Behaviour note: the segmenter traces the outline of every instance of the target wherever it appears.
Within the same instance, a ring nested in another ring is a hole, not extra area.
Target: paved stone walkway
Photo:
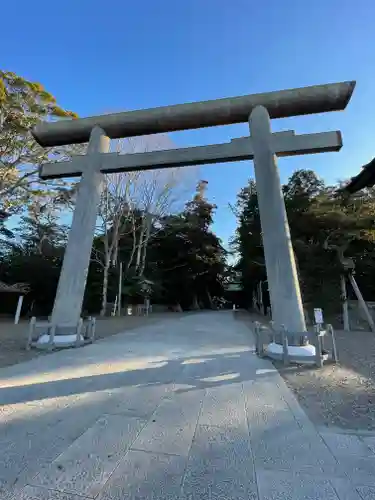
[[[228,311],[193,315],[115,336],[84,348],[56,353],[0,370],[0,499],[79,500],[95,498],[101,500],[147,499],[184,500],[234,499],[289,500],[312,499],[375,500],[375,438],[369,435],[342,434],[334,431],[319,432],[310,422],[272,364],[255,356],[249,329]]]

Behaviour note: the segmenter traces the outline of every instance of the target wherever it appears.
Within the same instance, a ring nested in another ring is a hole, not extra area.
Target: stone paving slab
[[[201,414],[199,420],[199,424],[210,426],[237,427],[246,426],[246,421],[245,404],[242,385],[241,383],[233,383],[224,390],[220,387],[209,389],[206,390],[206,394],[203,403]]]
[[[194,461],[196,458],[211,465],[216,468],[224,470],[225,468],[238,470],[243,469],[253,482],[255,480],[254,467],[250,441],[248,432],[245,428],[223,427],[216,427],[199,425],[196,431],[189,458]]]
[[[362,438],[363,442],[370,448],[371,452],[375,455],[375,436],[370,436],[372,437],[366,436]]]
[[[335,490],[337,497],[341,500],[363,500],[363,499],[353,483],[347,478],[342,478],[332,477],[330,479],[330,483]]]
[[[375,500],[375,435],[348,433],[336,429],[315,428],[272,364],[254,354],[253,339],[248,329],[229,312],[200,314],[179,318],[164,325],[150,326],[115,336],[91,346],[53,354],[0,370],[0,487],[0,500],[31,500],[127,499],[210,500],[214,499],[291,500],[323,498],[339,500]]]
[[[356,490],[359,494],[362,500],[374,500],[375,498],[375,487],[361,486],[359,487],[357,487]]]
[[[340,472],[342,471],[355,483],[364,485],[375,486],[375,457],[369,458],[360,457],[353,455],[354,456],[338,457],[338,465]]]
[[[374,456],[373,452],[369,446],[367,446],[366,442],[359,437],[358,435],[342,434],[326,431],[321,432],[321,436],[333,454],[337,457],[350,457],[356,455],[362,457],[369,457]]]
[[[290,470],[297,472],[304,472],[312,474],[344,475],[344,471],[340,470],[334,457],[315,434],[308,436],[301,430],[293,432],[287,432],[284,434],[277,433],[269,436],[267,440],[261,441],[253,447],[253,451],[255,458],[255,463],[259,468],[281,470],[285,471]]]
[[[198,420],[204,394],[199,391],[177,394],[173,399],[165,399],[152,416],[152,419],[140,434],[133,446],[134,449],[158,453],[165,453],[184,456],[188,455],[192,443]]]
[[[47,464],[53,460],[86,431],[88,426],[91,426],[102,412],[102,408],[94,413],[90,405],[91,412],[86,412],[84,407],[78,405],[76,409],[73,403],[71,406],[58,407],[55,413],[50,408],[47,413],[41,408],[34,406],[31,411],[18,415],[17,409],[14,413],[15,419],[4,427],[0,426],[0,433],[2,437],[0,448],[0,482],[1,488],[6,490],[12,487],[19,488],[31,479],[43,465]]]
[[[173,390],[172,384],[163,384],[155,386],[129,387],[112,390],[108,392],[109,397],[106,406],[106,410],[107,414],[121,414],[143,418],[148,420],[162,402]]]
[[[143,421],[133,418],[129,418],[118,415],[111,415],[100,419],[87,431],[79,438],[44,471],[36,476],[33,480],[33,484],[65,492],[95,497],[100,491],[116,467],[119,461],[125,454],[144,425]]]
[[[243,471],[230,471],[222,469],[217,469],[198,460],[189,462],[182,488],[182,492],[180,498],[184,500],[204,500],[219,499],[242,500],[255,500],[258,498],[257,491],[257,486],[255,482],[251,481]]]
[[[336,491],[328,479],[318,479],[310,475],[294,475],[281,471],[268,471],[260,470],[257,474],[259,493],[259,500],[299,499],[320,500],[339,500]]]
[[[56,490],[52,490],[41,487],[29,486],[28,484],[20,494],[18,498],[20,500],[82,500],[89,498],[60,492]]]
[[[191,450],[183,483],[182,498],[191,499],[230,498],[246,499],[257,498],[257,488],[253,460],[248,432],[246,428],[206,426],[201,424],[197,430]]]
[[[186,458],[176,455],[157,454],[141,451],[131,450],[121,462],[99,496],[97,500],[142,500],[155,499],[166,500],[179,498],[181,486],[181,482],[184,472],[186,464]]]

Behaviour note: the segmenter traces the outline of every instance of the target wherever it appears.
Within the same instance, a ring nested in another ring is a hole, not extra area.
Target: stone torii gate
[[[278,328],[283,324],[290,332],[303,333],[306,329],[299,285],[277,164],[276,157],[290,156],[340,150],[342,146],[340,131],[298,135],[291,131],[272,133],[270,119],[324,112],[343,110],[348,104],[356,82],[344,82],[201,102],[185,104],[49,123],[45,122],[38,124],[32,132],[40,146],[53,146],[90,141],[86,156],[76,156],[71,161],[41,165],[40,175],[42,179],[81,176],[74,214],[52,314],[51,323],[57,326],[56,335],[65,331],[64,325],[77,324],[80,319],[103,177],[107,173],[153,169],[245,160],[254,161],[265,257],[273,320]],[[228,143],[162,151],[131,154],[108,153],[110,139],[245,122],[249,121],[251,136],[235,139]]]

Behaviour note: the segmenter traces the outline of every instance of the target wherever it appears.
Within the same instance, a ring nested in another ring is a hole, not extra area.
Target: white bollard
[[[22,306],[24,296],[22,295],[20,295],[18,301],[17,307],[15,315],[14,324],[18,324],[19,322]]]

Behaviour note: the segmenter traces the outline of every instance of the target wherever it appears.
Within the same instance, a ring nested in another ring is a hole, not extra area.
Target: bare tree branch
[[[182,208],[195,186],[197,178],[197,169],[191,169],[185,170],[176,168],[174,169],[130,172],[107,175],[99,209],[97,233],[103,238],[103,253],[101,257],[104,264],[103,270],[102,315],[106,308],[108,276],[109,266],[117,264],[119,240],[127,235],[132,237],[132,247],[128,261],[125,266],[125,273],[129,271],[134,264],[136,276],[143,276],[147,260],[147,250],[151,239],[162,226],[161,222],[166,215]],[[173,143],[166,134],[142,137],[128,138],[112,143],[112,148],[121,154],[129,154],[175,148]]]

